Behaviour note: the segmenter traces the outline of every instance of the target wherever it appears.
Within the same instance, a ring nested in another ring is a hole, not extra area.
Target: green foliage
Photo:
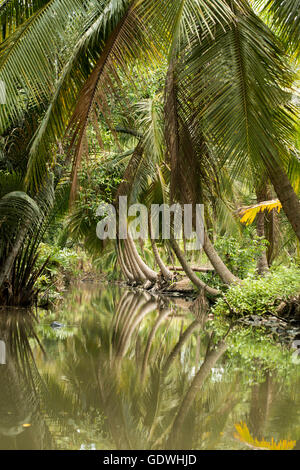
[[[116,190],[122,180],[122,169],[110,163],[111,158],[104,161],[103,157],[94,157],[90,156],[90,158],[83,162],[79,177],[79,187],[77,204],[81,207],[89,207],[95,214],[101,202],[113,203]]]
[[[65,248],[61,249],[57,246],[49,245],[45,243],[40,244],[38,263],[41,265],[47,261],[46,266],[43,272],[38,278],[37,285],[40,291],[39,298],[39,305],[47,308],[51,305],[61,300],[63,294],[72,281],[80,279],[91,267],[84,251],[78,249],[76,250]]]
[[[284,2],[279,0],[267,0],[265,7],[265,11],[270,14],[271,18],[272,18],[270,22],[286,45],[289,52],[295,52],[299,58],[300,55],[299,41],[300,29],[300,21],[299,14],[300,4],[299,0],[285,0]]]
[[[291,370],[293,366],[291,359],[292,352],[274,342],[272,338],[268,336],[264,328],[255,329],[242,327],[234,330],[228,339],[228,354],[236,363],[239,356],[240,360],[239,362],[244,364],[245,374],[252,380],[259,381],[259,377],[263,377],[265,370],[274,370],[278,373],[287,371],[287,365],[290,361]]]
[[[49,272],[53,277],[60,271],[69,272],[74,275],[79,274],[79,263],[86,258],[82,252],[80,254],[74,250],[66,248],[60,249],[58,247],[52,246],[42,243],[40,247],[39,260],[41,264],[47,259],[49,260],[47,266],[46,271]]]
[[[96,215],[97,209],[101,203],[113,203],[117,187],[121,181],[121,171],[118,167],[104,163],[103,158],[99,157],[94,157],[84,162],[79,177],[79,187],[78,196],[74,207],[68,219],[68,233],[75,242],[83,242],[86,250],[94,256],[98,256],[103,247],[102,241],[97,238],[96,229],[99,219]]]
[[[243,232],[241,238],[231,237],[227,235],[218,237],[214,245],[216,249],[230,270],[240,278],[243,278],[255,272],[258,258],[266,248],[268,242],[265,240],[258,237],[251,228],[246,228]]]
[[[264,277],[255,279],[253,275],[243,280],[241,284],[232,285],[227,291],[222,298],[218,300],[213,310],[216,315],[232,314],[241,315],[258,314],[260,315],[271,312],[275,312],[276,306],[281,300],[285,300],[294,295],[299,294],[300,290],[300,272],[299,267],[293,265],[289,267],[280,266],[272,269],[270,273]]]

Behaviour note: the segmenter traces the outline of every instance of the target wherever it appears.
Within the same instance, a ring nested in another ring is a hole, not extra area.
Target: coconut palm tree
[[[7,101],[0,111],[0,129],[2,133],[29,108],[37,105],[41,116],[38,128],[31,143],[26,182],[28,188],[40,187],[53,160],[54,153],[48,150],[60,139],[66,137],[73,158],[71,199],[75,197],[78,171],[84,153],[88,126],[97,126],[97,116],[104,116],[109,126],[111,104],[125,82],[131,82],[148,73],[149,67],[166,61],[168,68],[165,78],[164,107],[165,146],[164,159],[171,169],[170,192],[171,201],[194,203],[203,201],[203,188],[205,179],[212,181],[216,179],[209,170],[229,164],[232,180],[241,173],[245,166],[250,166],[258,172],[267,172],[288,219],[300,240],[300,206],[299,199],[288,176],[288,168],[292,158],[290,149],[294,144],[294,112],[290,92],[294,78],[280,40],[258,16],[245,0],[230,2],[219,0],[208,2],[204,0],[103,0],[99,2],[74,0],[51,0],[47,2],[32,2],[32,6],[19,13],[20,1],[5,2],[0,11],[3,27],[0,55],[0,76],[6,85]],[[285,10],[275,0],[267,3],[275,22],[282,13],[281,23],[294,41],[297,28],[290,25],[290,15],[295,13],[291,1]],[[237,281],[212,247],[211,239],[205,233],[204,248],[213,265],[225,283]],[[123,261],[127,260],[127,270],[140,279],[147,278],[146,270],[129,240]],[[137,143],[135,158],[141,156],[141,144]],[[32,48],[33,40],[38,46]]]

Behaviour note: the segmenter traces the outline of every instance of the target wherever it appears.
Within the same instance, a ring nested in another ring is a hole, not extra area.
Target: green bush
[[[259,237],[249,228],[245,228],[243,231],[243,238],[241,239],[226,236],[222,237],[218,237],[215,243],[215,248],[231,271],[241,279],[247,277],[249,273],[255,273],[257,266],[257,261],[262,252],[265,250],[268,243],[266,240]]]
[[[47,271],[52,275],[56,275],[57,273],[62,271],[71,273],[75,275],[78,274],[80,261],[81,261],[83,256],[86,257],[83,253],[79,253],[73,250],[66,248],[61,249],[58,247],[52,246],[45,244],[41,244],[40,254],[39,258],[41,264],[46,261],[47,258],[50,257],[49,262],[47,266]]]
[[[292,296],[300,293],[300,271],[298,267],[294,265],[290,267],[279,267],[273,268],[269,274],[264,277],[256,279],[251,275],[240,284],[232,285],[223,296],[217,302],[214,308],[214,314],[219,315],[234,313],[238,315],[261,314],[269,312],[275,312],[276,306],[281,300],[285,300]]]
[[[62,299],[62,294],[71,280],[77,278],[82,271],[84,266],[87,262],[87,255],[83,252],[78,252],[67,248],[61,249],[57,247],[42,243],[40,248],[38,261],[41,267],[48,258],[49,260],[43,274],[38,279],[37,284],[40,291],[39,300],[39,305],[46,306],[53,304]]]

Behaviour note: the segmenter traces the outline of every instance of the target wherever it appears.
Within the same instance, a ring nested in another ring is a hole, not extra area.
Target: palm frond
[[[86,13],[80,0],[51,0],[46,3],[17,28],[15,32],[0,45],[0,75],[6,87],[6,105],[1,107],[0,120],[1,133],[14,121],[19,117],[26,107],[35,105],[39,106],[53,94],[55,82],[59,76],[61,67],[70,53],[70,39],[82,34],[86,26],[85,17]]]
[[[240,222],[249,225],[253,222],[258,213],[263,212],[265,211],[270,212],[273,210],[278,210],[278,214],[282,208],[281,202],[277,199],[275,200],[269,201],[265,201],[261,202],[258,204],[247,207],[240,210],[240,215],[241,217]]]
[[[24,192],[20,191],[15,191],[3,196],[0,200],[0,229],[2,233],[1,239],[10,238],[13,232],[12,227],[19,227],[20,222],[24,224],[26,228],[32,229],[34,226],[34,222],[37,223],[41,215],[41,212],[36,202]]]
[[[300,18],[299,14],[300,8],[300,0],[268,0],[265,6],[265,11],[270,13],[273,21],[273,25],[279,33],[281,37],[284,41],[287,46],[288,50],[295,52],[299,57],[300,51],[300,43],[299,39],[300,35]]]
[[[45,4],[49,3],[49,0],[32,0],[29,2],[25,2],[22,0],[4,0],[0,6],[0,21],[1,25],[0,36],[0,42],[3,42],[9,36],[23,23],[27,20],[37,11],[41,8],[45,6]]]
[[[264,162],[285,157],[285,163],[289,158],[285,145],[293,133],[294,124],[292,108],[289,104],[290,96],[287,91],[292,83],[292,75],[285,61],[283,52],[275,36],[244,2],[244,9],[239,9],[235,4],[234,9],[238,20],[230,27],[218,28],[214,41],[207,37],[200,43],[195,37],[191,54],[187,51],[187,57],[182,61],[189,66],[184,67],[179,80],[181,88],[191,89],[190,102],[196,110],[193,121],[201,125],[206,139],[222,159],[231,165],[233,178],[240,176],[244,171],[245,165],[250,165],[260,171],[264,166]]]

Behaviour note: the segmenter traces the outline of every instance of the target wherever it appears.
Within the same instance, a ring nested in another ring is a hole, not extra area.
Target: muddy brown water
[[[296,352],[274,342],[267,330],[241,326],[228,330],[228,325],[212,316],[192,313],[188,301],[156,296],[113,285],[90,285],[74,286],[54,312],[39,311],[39,324],[23,312],[2,312],[0,322],[0,449],[214,449],[289,448],[298,448],[300,437],[300,359]],[[54,320],[65,326],[58,328],[50,327]]]

